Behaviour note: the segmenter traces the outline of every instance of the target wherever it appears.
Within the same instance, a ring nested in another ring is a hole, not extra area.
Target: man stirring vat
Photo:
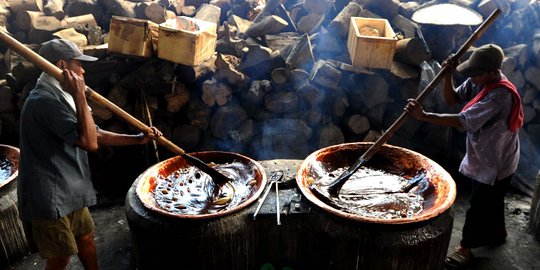
[[[415,119],[438,125],[462,128],[467,132],[466,143],[466,154],[461,163],[459,170],[463,175],[472,180],[473,190],[469,208],[467,211],[460,244],[455,249],[446,259],[445,264],[450,267],[458,268],[466,265],[473,257],[472,248],[487,246],[499,245],[504,243],[507,235],[504,217],[504,198],[509,187],[513,173],[517,170],[520,152],[518,133],[523,124],[523,114],[520,96],[515,87],[500,70],[504,55],[502,49],[494,44],[488,44],[475,49],[469,59],[457,66],[457,71],[469,78],[456,89],[453,84],[452,71],[446,74],[444,84],[444,98],[451,107],[459,102],[468,102],[458,114],[446,114],[425,112],[420,104],[411,98],[405,109]],[[445,64],[454,69],[457,63],[448,60]]]
[[[64,83],[60,83],[53,77],[45,73],[41,74],[36,85],[27,98],[21,112],[20,155],[18,186],[18,208],[21,219],[31,223],[33,237],[41,257],[46,258],[46,269],[65,269],[71,256],[77,254],[85,269],[98,269],[94,239],[94,224],[87,207],[96,204],[96,194],[91,181],[87,152],[98,150],[98,144],[115,145],[144,144],[161,136],[161,132],[152,127],[147,132],[136,135],[119,134],[99,129],[95,124],[86,100],[84,74],[81,61],[94,61],[98,59],[85,55],[71,42],[63,39],[56,39],[44,43],[39,51],[40,55],[63,70]]]

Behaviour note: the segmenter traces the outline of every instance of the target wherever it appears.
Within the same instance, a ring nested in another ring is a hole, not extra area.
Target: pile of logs
[[[256,159],[285,158],[302,158],[321,147],[350,141],[373,140],[401,114],[407,98],[416,97],[437,71],[441,62],[467,39],[475,27],[457,26],[419,25],[410,19],[415,10],[433,1],[363,0],[46,0],[1,0],[0,26],[35,50],[43,41],[56,37],[74,40],[85,52],[99,57],[100,61],[85,64],[87,84],[127,111],[145,121],[152,120],[174,143],[189,151],[214,149],[243,153]],[[522,163],[519,177],[534,179],[539,166],[540,126],[540,61],[540,2],[525,0],[489,0],[477,1],[455,0],[450,2],[467,6],[486,17],[497,7],[504,12],[477,44],[495,42],[505,48],[506,55],[503,70],[521,91],[525,111],[525,128],[519,133],[522,140]],[[158,59],[138,59],[107,53],[106,45],[109,22],[112,15],[150,20],[158,24],[181,14],[219,24],[216,53],[199,66],[185,66]],[[388,70],[352,67],[346,45],[350,17],[385,18],[399,35],[392,68]],[[18,114],[39,73],[35,66],[3,47],[0,89],[0,140],[17,143]],[[408,120],[389,143],[420,151],[429,156],[444,156],[459,160],[464,152],[462,132]],[[102,128],[122,132],[136,132],[108,112],[91,103],[96,121]],[[426,109],[445,112],[457,112],[459,108],[447,108],[439,93],[435,92],[426,101]]]

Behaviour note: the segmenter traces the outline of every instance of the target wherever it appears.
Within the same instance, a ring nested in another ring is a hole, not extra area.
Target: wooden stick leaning
[[[45,59],[12,37],[7,33],[3,31],[0,31],[0,39],[7,45],[26,59],[33,63],[45,72],[54,77],[59,81],[63,81],[62,70]],[[217,184],[221,185],[230,181],[230,179],[205,163],[201,160],[188,154],[181,148],[162,136],[157,139],[158,143],[172,152],[181,156],[189,163],[211,176],[212,180]],[[99,105],[109,110],[116,115],[143,132],[149,132],[150,128],[142,122],[134,117],[87,86],[87,90],[86,94],[87,98],[95,102]]]
[[[390,138],[405,121],[408,116],[408,112],[403,112],[400,116],[384,133],[360,158],[335,180],[331,183],[322,187],[319,185],[313,185],[315,191],[321,195],[325,196],[327,195],[323,188],[327,189],[329,195],[336,196],[343,185],[354,173],[378,151],[382,145],[386,143]],[[463,55],[468,49],[487,29],[501,13],[500,9],[496,9],[477,29],[451,58],[454,62],[462,57]],[[416,101],[422,102],[426,96],[432,92],[447,72],[451,71],[449,67],[445,65],[441,69],[433,79],[416,98]]]

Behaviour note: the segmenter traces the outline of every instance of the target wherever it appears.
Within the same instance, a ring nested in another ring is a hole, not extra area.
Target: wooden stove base
[[[298,269],[443,269],[443,263],[450,240],[453,222],[453,211],[449,210],[435,218],[424,222],[406,225],[391,225],[385,226],[353,222],[336,217],[314,206],[299,195],[300,191],[294,187],[280,191],[280,205],[282,205],[281,226],[276,225],[275,194],[270,193],[256,220],[252,218],[258,202],[240,211],[221,218],[209,220],[196,220],[174,219],[156,214],[145,209],[135,193],[136,181],[128,192],[126,199],[126,214],[132,237],[138,269],[259,269],[264,263],[270,263],[277,269],[287,266]],[[294,175],[302,160],[273,160],[261,162],[268,174],[277,169],[284,170],[288,184],[294,183]]]

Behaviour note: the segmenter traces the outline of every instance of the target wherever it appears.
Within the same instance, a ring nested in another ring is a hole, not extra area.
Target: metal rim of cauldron
[[[143,206],[152,211],[169,217],[184,219],[210,219],[225,216],[238,211],[246,207],[258,199],[267,183],[267,179],[265,171],[262,165],[250,158],[237,153],[217,151],[192,152],[190,155],[198,158],[207,163],[212,162],[212,160],[206,160],[204,156],[218,155],[222,157],[231,157],[229,162],[241,160],[245,163],[249,163],[257,173],[258,177],[257,182],[254,186],[256,189],[255,193],[245,201],[233,208],[209,214],[189,215],[191,214],[177,214],[166,211],[158,206],[149,194],[153,194],[149,190],[149,179],[156,176],[159,168],[183,159],[181,156],[173,157],[153,165],[137,177],[136,181],[138,181],[136,189],[136,194]]]
[[[6,154],[6,158],[12,162],[14,164],[13,171],[10,177],[8,177],[5,181],[1,182],[0,183],[0,190],[7,186],[18,177],[18,156],[20,155],[20,151],[17,147],[9,146],[11,145],[0,144],[0,152]]]
[[[320,149],[312,153],[304,160],[299,169],[296,176],[296,180],[299,187],[304,196],[311,202],[324,210],[342,218],[366,223],[387,224],[407,224],[425,221],[435,217],[443,213],[453,205],[456,195],[456,188],[455,183],[449,173],[434,161],[416,152],[403,148],[386,144],[381,147],[380,152],[387,150],[401,151],[402,153],[410,155],[422,161],[423,164],[429,164],[429,169],[436,171],[441,176],[437,184],[436,189],[448,191],[441,195],[437,190],[437,200],[442,199],[439,203],[435,203],[432,207],[423,210],[419,214],[412,217],[392,219],[382,219],[367,217],[345,212],[337,209],[321,201],[312,191],[309,187],[309,183],[307,183],[307,178],[303,176],[303,172],[308,172],[312,163],[316,161],[320,154],[326,152],[334,152],[341,150],[359,149],[362,147],[367,147],[373,144],[369,142],[358,142],[356,143],[347,143],[335,145]]]

